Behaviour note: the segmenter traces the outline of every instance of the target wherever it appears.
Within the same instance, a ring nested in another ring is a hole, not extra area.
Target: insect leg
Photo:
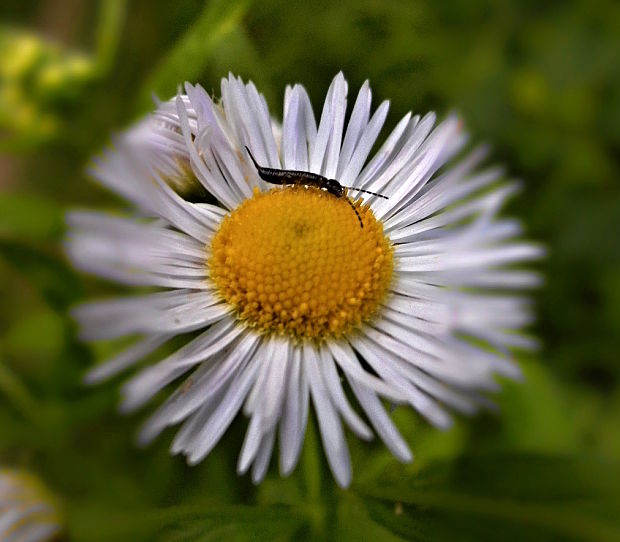
[[[363,222],[359,213],[357,209],[351,201],[346,195],[345,198],[347,202],[351,207],[354,211],[359,221],[360,225],[360,226],[363,230]]]

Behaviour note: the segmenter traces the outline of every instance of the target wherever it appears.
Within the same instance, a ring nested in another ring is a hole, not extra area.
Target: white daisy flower
[[[538,276],[518,266],[541,255],[540,247],[514,239],[521,233],[517,222],[496,217],[502,204],[515,190],[515,184],[496,185],[503,172],[497,168],[475,171],[485,155],[484,149],[474,150],[449,167],[443,167],[463,149],[467,137],[455,116],[435,126],[435,115],[405,116],[369,160],[389,109],[385,101],[371,115],[371,90],[364,83],[346,123],[347,83],[340,73],[330,85],[318,126],[304,87],[287,87],[281,128],[270,116],[266,102],[253,85],[231,76],[221,82],[222,101],[215,103],[200,86],[185,85],[186,94],[161,105],[153,118],[166,121],[166,130],[141,127],[144,140],[156,140],[160,153],[142,153],[143,144],[120,139],[94,170],[98,179],[139,206],[141,217],[114,217],[89,211],[69,214],[68,254],[78,268],[127,284],[165,288],[161,291],[86,304],[75,310],[84,340],[99,340],[139,334],[136,344],[91,371],[86,379],[96,383],[132,366],[176,335],[195,333],[186,345],[156,364],[143,368],[124,385],[122,409],[128,412],[142,406],[164,387],[186,374],[186,379],[144,425],[139,439],[147,444],[169,425],[182,424],[172,444],[172,452],[185,454],[190,464],[199,463],[211,451],[241,409],[250,420],[238,463],[239,474],[251,469],[256,484],[265,476],[278,433],[280,472],[286,476],[296,467],[304,437],[310,402],[314,406],[327,459],[339,486],[351,482],[351,465],[342,422],[360,439],[371,440],[374,431],[401,462],[412,461],[411,452],[382,403],[409,404],[434,425],[444,429],[451,423],[449,408],[468,414],[489,403],[483,392],[498,389],[494,375],[520,376],[508,349],[533,345],[518,330],[531,321],[528,300],[513,292],[538,284]],[[162,162],[185,164],[217,204],[187,202],[174,191]],[[262,180],[245,147],[249,148],[259,166],[314,173],[355,189],[349,191],[321,190],[322,177],[285,176],[295,186],[277,186]],[[349,402],[349,389],[365,416]],[[357,188],[381,194],[387,198],[361,192]]]
[[[60,516],[53,498],[37,479],[28,473],[14,469],[2,468],[0,472],[0,539],[4,542],[51,542],[59,539],[62,529]]]

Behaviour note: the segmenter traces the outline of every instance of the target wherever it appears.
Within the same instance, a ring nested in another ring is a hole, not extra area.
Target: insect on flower
[[[325,190],[331,194],[339,198],[345,198],[355,213],[359,221],[361,229],[363,226],[363,222],[356,208],[348,197],[347,190],[353,190],[366,193],[386,199],[390,199],[388,197],[377,193],[362,189],[342,185],[335,179],[329,179],[319,174],[304,171],[268,168],[260,166],[255,159],[247,145],[246,149],[260,176],[263,180],[272,184],[285,185],[301,185],[310,186]]]
[[[486,154],[483,147],[461,154],[468,137],[454,115],[436,125],[436,115],[405,115],[371,156],[389,111],[385,100],[373,111],[370,84],[364,83],[346,120],[348,84],[341,72],[332,80],[318,123],[305,88],[298,84],[285,91],[282,125],[270,116],[265,99],[252,84],[231,75],[222,81],[222,101],[214,101],[202,87],[185,84],[185,92],[160,105],[137,131],[133,129],[95,161],[93,172],[98,180],[137,206],[126,217],[97,212],[73,212],[68,215],[67,253],[78,269],[139,288],[140,294],[81,304],[74,309],[83,340],[96,341],[136,337],[136,341],[87,373],[86,381],[93,384],[135,367],[148,355],[160,358],[143,364],[123,387],[123,412],[139,409],[184,375],[188,378],[151,415],[140,430],[139,443],[149,444],[169,426],[180,425],[170,452],[185,455],[189,464],[197,464],[211,453],[239,413],[250,419],[236,468],[240,475],[251,470],[253,483],[260,483],[267,473],[277,443],[281,475],[291,474],[301,457],[310,412],[314,412],[327,460],[338,485],[348,487],[353,475],[345,430],[366,441],[378,436],[399,461],[410,462],[414,456],[383,404],[409,405],[435,426],[447,430],[452,420],[449,409],[469,414],[491,405],[484,392],[496,390],[495,374],[516,378],[520,373],[510,349],[532,347],[536,343],[521,331],[532,319],[529,303],[518,291],[538,285],[541,279],[524,265],[545,253],[539,245],[521,239],[518,223],[500,217],[501,204],[514,192],[514,185],[501,183],[501,168],[477,169]],[[212,203],[189,202],[178,187],[196,181],[213,199]],[[390,194],[369,197],[370,206],[348,198],[348,190]],[[175,339],[184,345],[165,356],[159,347]],[[361,228],[355,223],[347,206],[354,206]]]

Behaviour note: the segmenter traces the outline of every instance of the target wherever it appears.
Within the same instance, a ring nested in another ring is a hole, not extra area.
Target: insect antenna
[[[348,190],[352,190],[360,192],[362,192],[374,195],[385,199],[390,199],[386,196],[378,193],[363,189],[353,187],[345,186],[343,184],[343,188],[347,188]]]
[[[249,155],[257,170],[260,170],[261,168],[253,156],[250,150],[246,145],[245,148],[247,151]]]

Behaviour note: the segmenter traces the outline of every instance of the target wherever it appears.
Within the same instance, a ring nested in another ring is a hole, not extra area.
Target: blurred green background
[[[195,0],[157,1],[4,0],[0,5],[0,464],[23,466],[39,474],[62,501],[71,541],[152,540],[161,541],[347,539],[406,540],[620,540],[620,178],[620,4],[612,0],[569,2],[499,1],[370,1],[315,2]],[[117,209],[124,204],[86,178],[85,166],[116,132],[150,109],[152,92],[167,99],[184,79],[199,83],[219,96],[219,79],[230,71],[255,81],[279,118],[285,83],[301,82],[307,87],[318,114],[330,79],[343,69],[353,96],[368,77],[377,101],[391,99],[390,126],[408,111],[461,112],[475,140],[492,142],[494,158],[525,184],[508,211],[524,220],[528,236],[546,243],[550,255],[539,264],[547,283],[536,295],[539,318],[534,330],[544,345],[535,355],[520,355],[526,383],[506,383],[498,400],[503,414],[461,420],[446,434],[431,429],[405,408],[393,414],[417,457],[413,465],[400,466],[380,444],[365,445],[351,438],[355,482],[349,491],[338,490],[329,473],[311,421],[300,466],[290,478],[280,480],[274,460],[267,481],[257,488],[234,472],[246,420],[238,419],[212,455],[194,469],[167,453],[171,431],[145,451],[134,448],[135,431],[145,412],[126,418],[115,413],[120,379],[92,390],[80,385],[84,370],[116,346],[78,344],[66,309],[83,298],[120,291],[114,286],[74,273],[62,256],[63,212],[75,206]]]

